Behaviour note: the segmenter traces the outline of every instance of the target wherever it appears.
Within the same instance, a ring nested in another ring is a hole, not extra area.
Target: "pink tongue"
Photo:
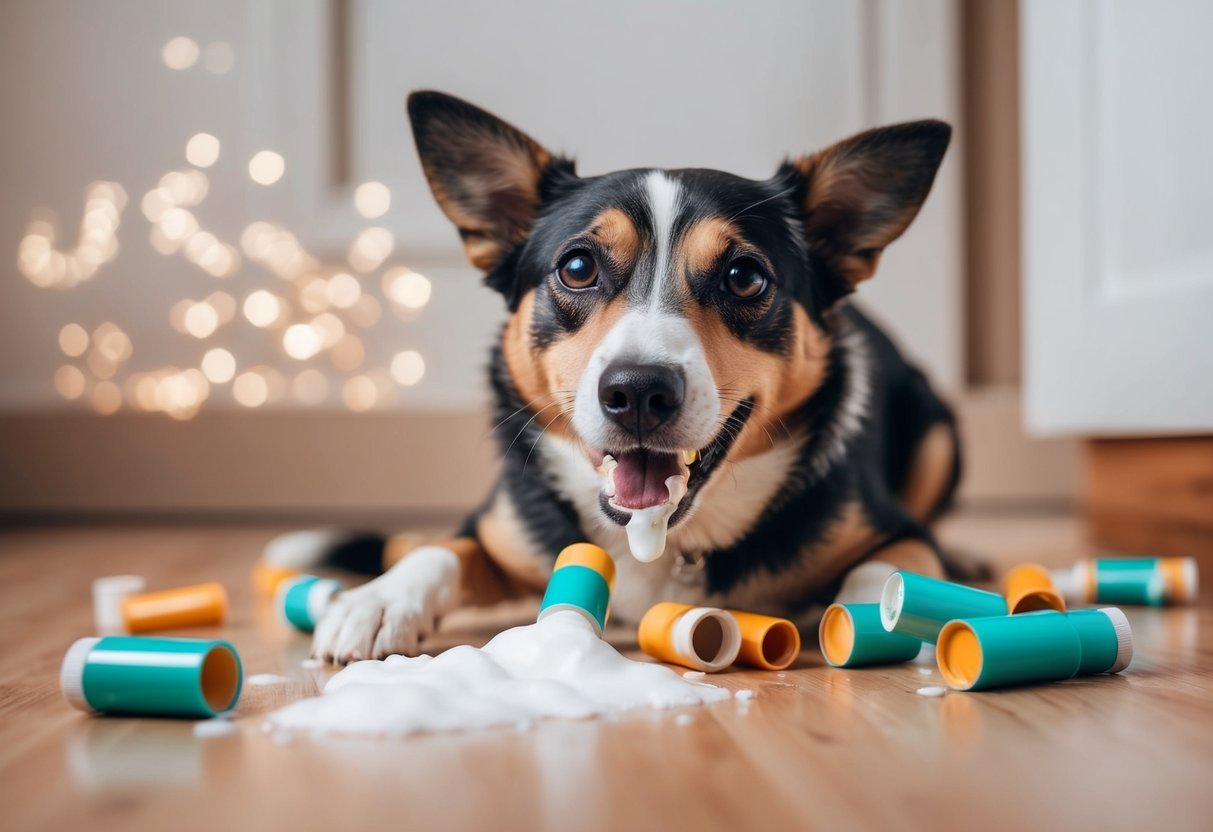
[[[676,455],[641,451],[634,451],[620,454],[616,458],[618,465],[614,473],[615,495],[613,499],[617,506],[632,509],[646,508],[666,502],[670,498],[665,482],[667,478],[680,473]]]

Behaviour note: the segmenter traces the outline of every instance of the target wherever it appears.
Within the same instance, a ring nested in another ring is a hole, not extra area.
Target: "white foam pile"
[[[669,708],[698,705],[730,699],[729,692],[719,687],[687,681],[665,666],[626,659],[598,636],[585,618],[572,610],[554,613],[535,624],[513,628],[496,636],[483,649],[459,645],[436,656],[390,657],[383,661],[363,661],[351,665],[330,679],[321,696],[294,703],[268,716],[269,729],[321,733],[401,735],[423,732],[472,730],[504,725],[524,725],[543,718],[583,719],[641,708]]]

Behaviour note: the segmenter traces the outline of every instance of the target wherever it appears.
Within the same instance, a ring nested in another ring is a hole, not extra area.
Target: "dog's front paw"
[[[312,657],[342,664],[364,659],[381,659],[394,654],[417,655],[422,641],[435,631],[442,616],[456,606],[459,594],[460,566],[457,556],[447,548],[427,546],[415,550],[383,575],[362,586],[343,593],[331,606],[316,627],[312,648]]]

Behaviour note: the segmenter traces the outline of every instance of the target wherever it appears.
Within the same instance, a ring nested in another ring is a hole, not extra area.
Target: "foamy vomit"
[[[947,692],[947,688],[940,686],[928,686],[918,688],[916,692],[918,695],[928,697],[943,697]]]
[[[683,452],[679,458],[679,474],[668,477],[665,481],[668,496],[666,502],[643,508],[627,509],[630,513],[630,518],[625,528],[631,553],[636,560],[647,563],[656,560],[664,553],[669,520],[686,494],[690,474],[689,465],[697,456],[692,452]],[[614,498],[616,491],[614,475],[619,462],[607,453],[598,469],[604,481],[603,490],[607,498]]]
[[[675,724],[681,727],[689,726],[694,723],[694,718],[689,714],[679,714],[675,719]]]
[[[596,635],[588,620],[572,610],[553,613],[538,623],[506,630],[480,649],[460,645],[435,656],[393,656],[383,661],[363,661],[351,665],[330,679],[320,697],[301,700],[269,715],[268,720],[277,729],[323,733],[394,735],[513,726],[545,718],[580,719],[613,715],[633,709],[686,707],[728,700],[731,695],[723,688],[686,681],[664,665],[629,660]]]
[[[289,683],[291,680],[287,677],[279,675],[266,673],[264,674],[255,674],[250,676],[245,680],[248,685],[253,686],[265,686]]]
[[[205,739],[229,736],[238,732],[238,728],[234,722],[225,716],[219,716],[214,718],[202,720],[194,723],[192,730],[193,735],[198,738]]]
[[[693,680],[697,680],[706,676],[705,671],[695,670],[689,670],[682,673],[684,679]]]
[[[743,689],[735,692],[734,697],[740,701],[747,702],[753,699],[754,695],[754,691],[750,689]]]

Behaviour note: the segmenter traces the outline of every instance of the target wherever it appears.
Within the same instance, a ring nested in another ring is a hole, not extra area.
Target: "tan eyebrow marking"
[[[611,261],[611,265],[622,272],[630,272],[639,258],[641,247],[641,238],[634,224],[625,212],[617,208],[607,208],[596,217],[590,228],[589,234],[602,246]]]

